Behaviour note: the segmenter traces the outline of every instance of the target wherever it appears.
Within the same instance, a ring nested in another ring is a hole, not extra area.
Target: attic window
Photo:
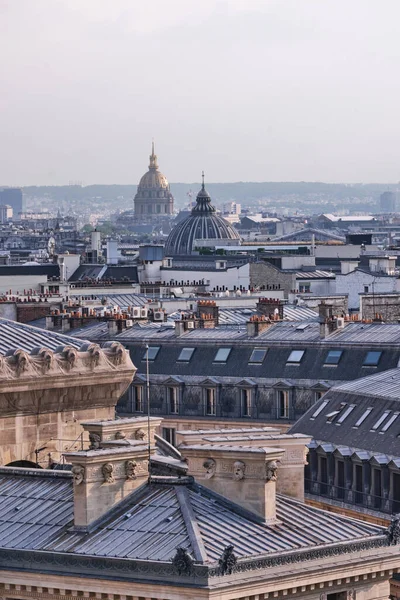
[[[324,365],[336,365],[339,363],[341,356],[343,352],[342,350],[329,350],[325,359]]]
[[[363,366],[377,366],[380,360],[382,353],[381,351],[371,351],[366,354],[366,355],[364,359]]]
[[[189,362],[190,361],[195,350],[195,348],[182,348],[182,349],[178,358],[178,362],[179,361]]]
[[[349,405],[340,416],[337,420],[336,423],[339,424],[343,423],[344,421],[354,409],[356,405]]]
[[[230,354],[231,350],[231,348],[219,348],[215,356],[214,361],[215,362],[226,362]]]
[[[376,422],[372,427],[372,431],[376,431],[385,420],[390,413],[391,412],[390,410],[386,410]]]
[[[305,352],[304,350],[292,350],[287,360],[287,363],[295,364],[299,364],[300,363]]]
[[[373,409],[373,407],[368,407],[357,421],[354,426],[355,427],[359,427],[371,413]]]
[[[380,433],[385,433],[394,422],[396,420],[400,413],[398,412],[394,412],[393,414],[382,427]]]
[[[148,348],[148,351],[146,350],[143,356],[142,360],[146,360],[147,358],[147,351],[148,353],[148,360],[155,360],[160,349],[160,346],[154,346]]]
[[[258,363],[258,364],[262,363],[266,355],[267,350],[266,349],[262,349],[255,348],[252,352],[249,361],[249,363]]]
[[[315,419],[324,409],[328,404],[329,400],[324,400],[321,404],[311,416],[310,418],[313,419]]]
[[[332,422],[337,415],[339,414],[340,410],[336,410],[331,412],[326,415],[327,421],[328,422]]]

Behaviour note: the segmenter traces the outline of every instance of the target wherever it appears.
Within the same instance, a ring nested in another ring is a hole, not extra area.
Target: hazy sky
[[[0,0],[0,183],[11,185],[42,184],[65,184],[74,179],[89,183],[136,183],[147,167],[152,136],[155,141],[161,169],[170,181],[199,181],[202,168],[208,181],[303,181],[392,182],[400,180],[400,63],[400,0]]]

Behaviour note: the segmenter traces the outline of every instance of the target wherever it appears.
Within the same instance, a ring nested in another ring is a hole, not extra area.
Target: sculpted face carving
[[[107,483],[113,483],[114,481],[114,476],[113,474],[114,468],[113,464],[109,463],[105,463],[102,467],[102,473],[104,478],[104,482]]]
[[[54,360],[54,355],[52,351],[48,349],[45,349],[40,352],[40,356],[43,361],[43,370],[49,370],[52,368]]]
[[[271,461],[266,463],[266,480],[269,481],[276,481],[277,479],[277,472],[278,466],[276,461]]]
[[[77,352],[75,348],[71,347],[66,347],[64,350],[64,356],[67,362],[68,368],[71,369],[73,368],[77,360]]]
[[[126,478],[130,480],[133,480],[137,478],[136,471],[137,465],[136,461],[132,460],[128,460],[125,464],[125,468]]]
[[[101,438],[100,435],[96,434],[97,433],[90,432],[89,435],[90,444],[89,449],[94,450],[99,449],[100,447]]]
[[[126,438],[126,434],[125,433],[121,431],[117,431],[115,435],[115,439],[120,440],[124,439]]]
[[[90,359],[90,363],[92,367],[98,366],[100,359],[101,352],[100,348],[97,344],[93,344],[89,347],[88,351]]]
[[[107,344],[105,348],[108,353],[109,358],[111,358],[113,363],[116,365],[120,365],[123,361],[124,357],[126,356],[124,347],[118,342],[112,342],[111,344]]]
[[[145,433],[143,429],[137,429],[135,433],[135,439],[138,440],[143,440],[145,437]]]
[[[216,469],[216,462],[212,459],[208,459],[204,461],[203,466],[206,470],[205,477],[206,479],[210,479],[215,475]]]
[[[16,363],[17,374],[20,374],[27,370],[29,365],[29,358],[27,354],[22,350],[17,350],[14,354],[15,359]]]
[[[83,466],[79,465],[74,465],[72,468],[72,472],[75,485],[78,485],[82,483],[84,479],[85,470]]]
[[[241,461],[235,461],[234,465],[233,466],[233,478],[236,482],[237,481],[244,479],[245,475],[245,465],[246,464]]]

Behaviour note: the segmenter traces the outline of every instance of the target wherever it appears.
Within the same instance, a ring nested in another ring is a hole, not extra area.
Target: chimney
[[[259,334],[268,329],[275,323],[268,318],[264,316],[253,315],[250,319],[246,324],[248,337],[257,337]]]
[[[257,311],[264,315],[268,317],[272,320],[283,320],[283,302],[278,299],[261,297],[256,305]]]
[[[320,330],[320,335],[321,339],[324,339],[332,333],[337,327],[337,323],[335,318],[333,315],[333,307],[323,302],[318,305],[319,312]]]
[[[276,524],[276,484],[278,463],[285,450],[277,448],[256,448],[211,444],[198,444],[191,446],[185,446],[180,449],[189,469],[188,474],[194,476],[199,483],[253,514],[265,524]]]
[[[185,455],[186,447],[201,444],[210,444],[222,446],[227,445],[251,448],[275,449],[280,448],[283,452],[280,462],[276,482],[276,492],[292,497],[304,502],[304,468],[307,463],[306,458],[311,437],[303,434],[291,434],[281,433],[279,429],[271,427],[250,427],[248,428],[240,428],[192,431],[194,430],[176,431],[177,446],[180,452]]]
[[[66,461],[72,464],[72,471],[74,482],[74,524],[76,528],[86,531],[90,531],[102,516],[148,480],[148,448],[146,443],[103,449],[90,450],[64,454]]]
[[[197,304],[197,309],[196,316],[200,321],[200,327],[207,328],[213,328],[219,325],[219,308],[214,300],[199,300]]]
[[[149,450],[148,439],[148,421],[146,417],[87,422],[81,424],[83,429],[89,433],[90,446],[87,451],[74,452],[64,454],[67,461],[72,464],[72,471],[74,479],[74,524],[76,528],[84,530],[91,530],[98,520],[109,510],[123,500],[136,489],[148,481],[149,474],[148,469]],[[154,454],[156,429],[160,426],[162,419],[158,418],[150,418],[150,455]]]

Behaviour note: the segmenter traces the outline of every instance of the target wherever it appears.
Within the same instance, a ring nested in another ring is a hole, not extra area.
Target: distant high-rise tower
[[[134,212],[136,221],[145,222],[152,222],[157,221],[160,217],[164,217],[173,213],[174,199],[170,191],[170,187],[166,178],[159,170],[157,162],[157,157],[154,152],[154,143],[153,141],[148,172],[144,174],[139,183],[134,200]]]
[[[381,212],[390,213],[396,212],[398,208],[398,192],[387,191],[382,193],[380,197],[380,208]]]
[[[8,205],[12,207],[13,211],[13,216],[14,220],[18,220],[20,218],[19,215],[23,210],[23,199],[22,190],[18,188],[5,188],[0,191],[0,205]]]

